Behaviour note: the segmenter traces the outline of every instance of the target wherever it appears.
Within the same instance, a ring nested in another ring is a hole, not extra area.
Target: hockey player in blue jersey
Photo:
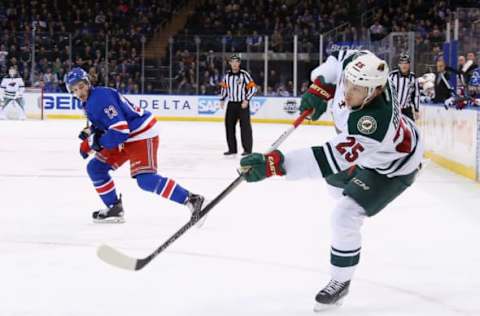
[[[205,197],[190,192],[178,184],[173,179],[157,174],[157,154],[159,138],[156,126],[156,120],[151,113],[131,103],[114,89],[103,87],[93,87],[90,83],[87,73],[81,68],[74,68],[68,73],[66,81],[67,89],[82,102],[82,106],[91,125],[82,130],[79,136],[82,140],[80,147],[80,153],[85,160],[91,153],[95,153],[95,157],[88,162],[87,171],[97,192],[105,205],[105,209],[93,212],[93,222],[107,222],[120,223],[124,222],[124,212],[121,199],[117,194],[113,180],[108,173],[116,169],[129,160],[130,164],[131,176],[136,179],[139,187],[146,191],[153,192],[177,203],[184,204],[190,208],[193,217],[200,211]]]

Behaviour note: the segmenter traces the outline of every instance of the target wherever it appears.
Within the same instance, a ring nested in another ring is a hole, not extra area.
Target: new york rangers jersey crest
[[[118,113],[113,105],[111,105],[106,108],[105,109],[104,111],[110,119],[113,119],[116,115],[117,117]]]

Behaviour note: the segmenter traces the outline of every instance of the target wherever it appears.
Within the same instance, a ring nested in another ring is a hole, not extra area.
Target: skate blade
[[[317,302],[315,303],[314,308],[313,307],[314,312],[321,312],[330,310],[338,308],[342,306],[343,304],[343,300],[340,300],[335,303],[331,304],[324,304]]]
[[[201,218],[195,225],[195,228],[199,229],[202,228],[206,221],[208,216],[208,214],[207,214]],[[202,209],[212,201],[212,199],[206,199],[206,197],[203,203],[202,208]]]
[[[122,217],[120,218],[116,218],[98,219],[93,219],[93,222],[99,224],[121,224],[125,223],[125,219]]]

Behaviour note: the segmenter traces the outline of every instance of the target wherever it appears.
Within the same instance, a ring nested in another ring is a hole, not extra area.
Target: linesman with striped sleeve
[[[401,107],[401,112],[406,116],[415,121],[415,120],[419,118],[419,103],[420,97],[418,81],[414,73],[410,71],[410,57],[405,54],[401,54],[399,60],[398,69],[396,69],[390,73],[389,77],[392,87],[394,87],[397,92],[398,100]]]
[[[250,74],[246,71],[240,68],[241,61],[239,56],[234,54],[230,58],[229,62],[231,70],[226,73],[221,85],[221,107],[223,110],[225,100],[228,101],[226,112],[225,121],[226,135],[228,147],[228,151],[223,155],[232,155],[237,153],[236,126],[237,121],[240,121],[241,136],[241,140],[244,151],[242,155],[251,154],[253,144],[252,135],[252,130],[250,118],[250,110],[249,103],[256,91],[256,86]]]

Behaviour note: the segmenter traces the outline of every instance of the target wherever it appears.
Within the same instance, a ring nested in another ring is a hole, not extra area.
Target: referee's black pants
[[[244,109],[240,106],[242,102],[228,102],[225,119],[226,136],[227,140],[228,147],[228,151],[232,153],[237,153],[236,129],[236,125],[237,121],[240,121],[241,137],[242,144],[244,152],[251,153],[253,144],[252,135],[252,130],[250,118],[250,111],[249,106]]]
[[[414,121],[415,121],[415,119],[413,111],[413,107],[409,106],[410,107],[402,108],[401,110],[402,114],[408,117]]]

